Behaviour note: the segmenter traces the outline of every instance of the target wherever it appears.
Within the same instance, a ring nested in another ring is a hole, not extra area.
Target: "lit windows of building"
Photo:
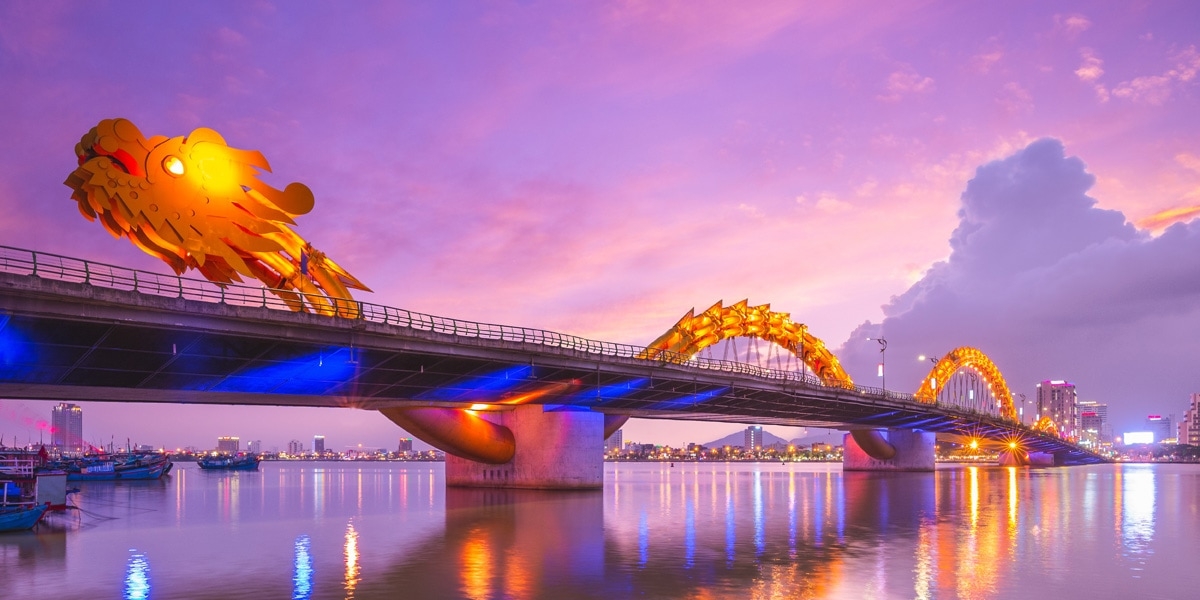
[[[1068,439],[1080,439],[1080,431],[1078,397],[1074,384],[1063,380],[1046,380],[1037,385],[1037,418],[1048,417],[1052,420],[1062,436]]]
[[[223,453],[235,454],[239,452],[240,440],[238,437],[227,436],[218,437],[217,444],[217,451]]]
[[[318,455],[323,455],[325,452],[325,436],[321,435],[318,435],[313,437],[313,452]]]
[[[413,442],[412,438],[400,438],[398,448],[398,453],[411,453],[413,450]]]
[[[1173,440],[1176,433],[1172,425],[1172,417],[1154,414],[1146,417],[1144,430],[1153,433],[1153,442],[1163,442]]]
[[[61,403],[52,408],[51,431],[51,444],[58,452],[77,453],[83,452],[83,423],[82,408],[74,404],[66,403]]]
[[[619,429],[605,440],[605,453],[619,453],[623,445],[623,430]]]
[[[763,431],[761,426],[750,426],[746,428],[744,435],[744,447],[746,451],[761,450],[763,446]]]
[[[1190,397],[1190,402],[1189,409],[1185,412],[1184,417],[1180,422],[1178,426],[1178,442],[1181,444],[1187,444],[1195,446],[1200,446],[1200,393],[1193,393]]]

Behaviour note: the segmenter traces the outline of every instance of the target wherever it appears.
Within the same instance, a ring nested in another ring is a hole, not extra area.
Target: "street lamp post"
[[[879,364],[879,376],[881,379],[881,387],[886,397],[886,353],[887,343],[886,339],[881,337],[877,338],[867,338],[867,340],[873,339],[879,343],[881,347],[880,351],[881,355],[881,360]]]

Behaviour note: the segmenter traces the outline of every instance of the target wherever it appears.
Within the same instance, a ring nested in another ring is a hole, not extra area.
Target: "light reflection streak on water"
[[[1008,531],[1011,539],[1015,541],[1017,533],[1017,520],[1018,492],[1016,472],[1016,467],[1005,467],[1008,471]]]
[[[725,481],[725,489],[726,505],[725,509],[726,521],[726,528],[725,545],[727,566],[732,566],[735,558],[735,545],[736,541],[735,524],[735,507],[731,481],[731,474],[727,469]]]
[[[128,600],[144,600],[149,598],[151,589],[149,567],[146,556],[135,549],[130,549],[131,554],[127,563],[124,592],[123,599]]]
[[[435,477],[434,470],[430,468],[429,472],[428,485],[428,508],[432,510],[434,506],[435,482]]]
[[[789,473],[788,513],[789,519],[789,536],[788,540],[789,546],[789,557],[794,559],[797,555],[797,547],[796,543],[797,529],[797,515],[796,504],[795,471]]]
[[[360,469],[357,476],[357,508],[360,514],[361,514],[363,506],[363,486],[362,473]]]
[[[935,560],[935,548],[932,539],[935,526],[928,518],[920,523],[918,530],[914,588],[915,596],[918,600],[928,600],[933,597],[931,592]]]
[[[756,553],[756,561],[761,557],[765,549],[765,537],[764,512],[761,475],[761,471],[756,467],[753,476],[753,485],[754,525],[755,529],[754,538]]]
[[[826,517],[825,510],[825,498],[817,484],[819,480],[814,480],[814,487],[812,495],[815,504],[813,512],[814,538],[814,546],[819,547],[823,546],[824,539],[823,534],[824,525]],[[828,474],[818,474],[817,478],[825,478]]]
[[[462,582],[466,597],[473,598],[487,598],[492,597],[490,590],[492,550],[488,542],[486,529],[476,527],[469,532],[463,545],[462,554]]]
[[[313,502],[315,514],[319,517],[324,513],[324,496],[325,474],[325,469],[319,468],[314,470],[313,477]]]
[[[1156,483],[1153,468],[1149,466],[1126,467],[1126,479],[1123,488],[1121,539],[1125,555],[1129,557],[1138,557],[1139,566],[1132,569],[1139,572],[1143,570],[1145,560],[1143,556],[1153,554],[1152,543],[1155,533],[1154,522]],[[1133,576],[1139,579],[1142,574],[1138,573]]]
[[[845,543],[845,518],[846,514],[845,495],[845,489],[843,479],[839,477],[834,485],[836,505],[831,508],[836,511],[837,539],[839,543]]]
[[[689,500],[686,507],[685,524],[685,568],[691,569],[694,565],[696,529],[695,531],[695,496]]]
[[[354,598],[354,593],[360,580],[360,569],[358,563],[359,558],[358,543],[358,534],[354,527],[352,522],[348,522],[345,537],[344,551],[345,561],[345,569],[344,588],[346,592],[345,598],[348,600]]]
[[[979,507],[979,502],[978,467],[968,466],[969,490],[970,526],[970,532],[973,539],[978,527]]]
[[[408,488],[409,484],[408,479],[408,473],[407,470],[400,472],[399,478],[400,500],[400,508],[407,508],[408,504]]]
[[[294,542],[293,600],[307,600],[311,598],[313,578],[313,561],[310,551],[310,539],[308,535],[300,535]]]
[[[187,471],[183,469],[179,469],[175,474],[173,478],[175,484],[176,504],[176,509],[175,514],[176,526],[180,526],[183,520],[184,504],[184,498],[186,490],[186,479]]]
[[[639,561],[639,567],[645,567],[648,561],[649,530],[648,517],[647,512],[643,509],[639,516],[638,533]]]

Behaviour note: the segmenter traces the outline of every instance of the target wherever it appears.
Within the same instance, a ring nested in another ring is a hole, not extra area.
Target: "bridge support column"
[[[515,451],[511,460],[502,464],[486,464],[447,454],[445,468],[447,485],[459,487],[550,489],[602,489],[604,472],[603,449],[605,415],[599,413],[584,411],[545,411],[541,405],[526,405],[510,410],[478,413],[482,418],[511,430],[515,441]]]
[[[889,430],[866,430],[847,433],[844,437],[844,448],[843,471],[933,471],[935,467],[935,433],[910,430],[891,429]],[[892,449],[891,456],[887,457],[886,446]],[[863,438],[863,445],[855,438]]]

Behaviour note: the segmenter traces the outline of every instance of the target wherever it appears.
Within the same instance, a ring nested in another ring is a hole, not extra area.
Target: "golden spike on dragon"
[[[206,278],[220,285],[243,281],[242,276],[259,280],[292,309],[353,318],[358,316],[357,305],[352,300],[348,289],[371,290],[289,228],[294,217],[310,212],[315,204],[311,190],[301,183],[290,183],[281,191],[258,179],[260,172],[271,170],[261,152],[230,147],[218,132],[200,127],[186,136],[145,138],[132,122],[121,118],[104,120],[82,137],[75,149],[79,165],[65,182],[85,219],[98,220],[113,237],[126,237],[140,249],[166,262],[178,275],[195,268]]]

